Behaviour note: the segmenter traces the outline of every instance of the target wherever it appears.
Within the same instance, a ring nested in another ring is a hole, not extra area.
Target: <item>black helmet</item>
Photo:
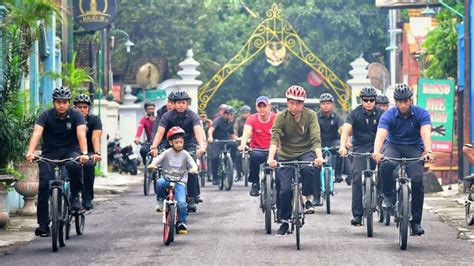
[[[376,104],[389,104],[389,100],[387,96],[383,95],[378,95],[376,98]]]
[[[178,90],[173,93],[173,96],[171,100],[173,101],[186,100],[190,100],[190,96],[188,94],[185,90]]]
[[[167,99],[171,101],[172,101],[174,96],[174,91],[172,91],[168,94]]]
[[[76,96],[73,103],[75,104],[73,105],[76,105],[80,103],[85,103],[89,105],[90,107],[92,104],[91,100],[89,96],[85,94],[81,94],[77,96]]]
[[[247,113],[251,112],[251,108],[247,105],[244,105],[242,108],[241,106],[240,113]]]
[[[363,87],[360,92],[360,97],[376,97],[377,95],[377,94],[376,90],[372,87],[368,86],[370,87]]]
[[[227,106],[224,111],[224,114],[233,114],[235,113],[235,109],[231,106]]]
[[[71,91],[68,87],[64,87],[62,86],[58,88],[55,88],[52,94],[52,96],[53,100],[70,100],[71,98]]]
[[[322,93],[324,94],[321,94],[320,98],[320,102],[325,102],[327,101],[334,102],[334,98],[331,94],[327,93]]]
[[[144,104],[144,108],[145,110],[150,106],[151,106],[155,107],[155,103],[151,102],[147,102]]]
[[[399,84],[395,85],[394,95],[394,99],[397,100],[403,100],[411,98],[413,96],[413,92],[411,88],[408,85],[404,84]]]

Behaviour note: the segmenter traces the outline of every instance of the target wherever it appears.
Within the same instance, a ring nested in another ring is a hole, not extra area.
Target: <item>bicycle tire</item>
[[[265,176],[265,186],[264,190],[265,196],[264,200],[265,202],[265,229],[267,234],[271,234],[271,227],[272,223],[271,222],[272,204],[271,191],[272,180],[271,175],[267,174]]]
[[[471,214],[471,202],[467,202],[466,204],[465,202],[465,218],[467,225],[473,225],[474,223],[474,217],[472,212]]]
[[[70,239],[71,223],[71,219],[68,218],[68,222],[66,224],[66,239]]]
[[[200,179],[200,183],[201,187],[205,187],[206,177],[206,173],[204,171],[200,171],[199,173]]]
[[[294,225],[295,230],[296,242],[296,246],[297,250],[300,250],[300,241],[301,215],[302,211],[301,210],[301,197],[300,192],[298,188],[296,188],[294,192],[293,207],[293,219],[295,222],[295,227]]]
[[[365,194],[364,192],[365,199],[364,197],[365,204],[364,209],[366,221],[367,235],[367,237],[373,237],[373,216],[372,205],[373,205],[372,201],[373,197],[372,192],[373,194],[372,187],[372,181],[371,177],[367,177],[369,178],[365,178],[364,190]]]
[[[331,212],[331,206],[330,202],[331,196],[331,175],[330,171],[331,172],[329,168],[325,168],[324,170],[325,186],[325,194],[326,206],[326,210],[327,214],[330,214]]]
[[[69,211],[68,207],[66,205],[67,200],[66,195],[62,194],[61,200],[59,204],[60,220],[59,235],[58,239],[60,247],[64,247],[66,244],[66,240],[68,232],[67,231],[67,224],[69,221],[69,215],[68,211]]]
[[[400,249],[402,250],[406,250],[407,246],[408,234],[409,212],[409,196],[408,185],[406,184],[401,184],[399,194],[400,192],[400,198],[399,207],[400,205],[399,214],[399,241]]]
[[[230,191],[232,187],[234,178],[233,171],[234,173],[233,167],[233,163],[230,157],[230,155],[229,154],[225,162],[226,166],[225,176],[226,182],[224,182],[226,191]]]
[[[83,235],[85,226],[85,215],[82,213],[75,213],[75,225],[76,233],[79,237],[79,235]]]
[[[242,169],[244,180],[244,186],[247,187],[248,187],[248,183],[249,167],[249,156],[247,153],[244,157],[243,155],[242,165]]]
[[[225,159],[223,159],[221,158],[220,164],[220,168],[218,172],[218,177],[217,177],[219,182],[218,183],[219,190],[223,190],[224,188],[225,170]]]
[[[149,195],[151,181],[150,172],[149,174],[148,169],[145,163],[144,176],[144,195],[147,196]]]
[[[52,247],[53,252],[57,252],[58,250],[58,238],[59,236],[60,218],[59,216],[60,212],[59,208],[60,202],[59,203],[60,198],[60,189],[54,186],[51,190],[50,202],[51,224]]]
[[[175,213],[176,215],[175,206],[173,205],[166,206],[167,207],[165,215],[166,215],[166,223],[164,224],[163,237],[164,244],[167,246],[171,244],[170,243],[174,241],[174,235],[175,229],[174,231],[175,221]]]

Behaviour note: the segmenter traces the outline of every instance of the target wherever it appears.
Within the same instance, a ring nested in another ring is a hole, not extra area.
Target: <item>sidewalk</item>
[[[10,220],[8,228],[5,230],[0,228],[0,256],[13,251],[16,248],[37,238],[34,234],[34,230],[37,226],[36,216],[18,216],[13,213],[10,216]],[[143,175],[139,174],[135,176],[127,175],[123,175],[116,173],[109,173],[108,177],[96,177],[94,189],[95,193],[95,197],[93,202],[95,206],[99,205],[103,202],[111,199],[126,191],[131,185],[143,183]]]
[[[448,186],[443,186],[443,192],[429,193],[425,194],[424,209],[436,214],[440,217],[441,220],[458,230],[458,238],[474,243],[474,226],[467,226],[465,219],[465,211],[464,206],[465,194],[459,193],[460,189],[459,184],[453,184],[451,190],[448,190]]]

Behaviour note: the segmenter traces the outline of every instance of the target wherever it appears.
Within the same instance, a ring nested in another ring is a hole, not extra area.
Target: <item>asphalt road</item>
[[[51,238],[39,238],[20,248],[10,254],[0,258],[0,265],[113,265],[150,264],[216,265],[269,264],[366,264],[428,264],[435,265],[472,264],[471,254],[473,245],[467,241],[457,239],[457,230],[440,221],[437,216],[425,211],[423,225],[427,234],[421,237],[409,237],[408,250],[404,251],[399,250],[397,230],[393,224],[389,227],[376,223],[373,238],[367,238],[365,227],[350,227],[350,188],[344,184],[338,184],[332,202],[332,214],[327,215],[324,208],[318,208],[316,214],[307,216],[306,223],[302,229],[302,249],[297,251],[295,245],[295,236],[276,237],[275,233],[279,225],[274,223],[272,235],[265,235],[263,215],[258,207],[258,198],[253,198],[248,195],[248,189],[240,182],[229,192],[218,191],[216,187],[210,186],[203,189],[202,196],[205,202],[199,205],[198,212],[189,215],[188,235],[178,235],[170,246],[165,247],[162,241],[162,229],[161,216],[154,212],[154,196],[143,197],[141,185],[133,187],[129,191],[112,200],[97,206],[93,213],[87,216],[85,234],[81,236],[72,235],[66,246],[55,253],[51,253]]]

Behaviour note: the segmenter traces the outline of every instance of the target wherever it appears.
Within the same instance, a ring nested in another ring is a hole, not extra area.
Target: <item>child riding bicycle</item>
[[[187,170],[190,173],[197,173],[198,169],[197,164],[186,150],[183,150],[185,132],[182,128],[175,126],[170,129],[167,134],[167,138],[171,147],[166,150],[153,160],[149,166],[150,169],[155,168],[159,165],[162,167],[164,173],[171,171],[183,172]],[[186,225],[187,221],[187,212],[186,191],[187,173],[185,173],[182,179],[175,187],[175,198],[177,202],[178,212],[178,219],[176,226],[178,234],[187,234],[187,229]],[[159,178],[156,184],[157,196],[157,205],[155,208],[156,211],[161,212],[163,211],[163,206],[167,193],[166,189],[169,185],[169,182],[163,178]]]

